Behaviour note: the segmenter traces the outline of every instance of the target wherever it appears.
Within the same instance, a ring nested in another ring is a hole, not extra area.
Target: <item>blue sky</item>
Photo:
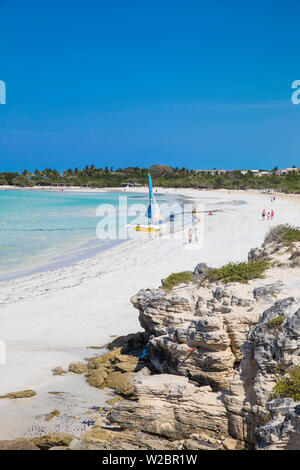
[[[0,0],[0,79],[7,83],[7,105],[0,105],[0,171],[55,167],[60,170],[88,164],[119,167],[137,165],[146,167],[158,163],[195,168],[268,168],[299,165],[300,105],[291,104],[291,83],[300,77],[300,33],[299,22],[300,4],[298,0],[231,1],[170,0],[52,1],[26,1]]]

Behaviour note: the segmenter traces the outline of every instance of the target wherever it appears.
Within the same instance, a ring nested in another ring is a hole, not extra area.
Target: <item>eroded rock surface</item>
[[[270,414],[271,419],[268,423],[258,429],[256,433],[256,448],[266,450],[276,450],[280,449],[285,450],[300,450],[300,402],[297,403],[289,398],[274,400],[267,405],[267,408]]]
[[[140,322],[150,336],[147,348],[150,360],[155,368],[160,372],[187,376],[201,385],[209,385],[215,390],[229,390],[229,380],[242,356],[240,346],[245,339],[250,327],[258,321],[260,309],[254,300],[251,291],[247,292],[247,298],[236,297],[236,290],[232,287],[222,287],[214,285],[210,287],[200,287],[195,285],[183,288],[167,293],[163,289],[142,290],[131,299],[133,304],[140,312]]]
[[[268,258],[270,266],[263,278],[250,280],[248,284],[213,282],[204,280],[209,269],[203,262],[196,265],[190,284],[181,284],[167,292],[163,287],[156,289],[143,289],[130,299],[139,312],[140,323],[145,332],[115,339],[108,347],[107,354],[86,359],[83,369],[89,384],[99,388],[110,387],[117,394],[109,401],[112,407],[103,421],[99,420],[94,427],[69,444],[69,449],[114,449],[118,450],[157,449],[204,449],[300,449],[300,403],[289,397],[271,400],[270,394],[278,380],[300,363],[300,267],[298,262],[300,246],[286,247],[271,240],[249,252],[249,262]],[[57,443],[53,441],[50,448],[59,445],[66,448],[65,442]],[[75,373],[78,364],[70,366]]]
[[[121,401],[113,408],[108,417],[112,422],[116,422],[127,430],[142,431],[174,440],[187,440],[191,435],[204,436],[216,446],[221,448],[223,440],[228,437],[226,409],[223,404],[221,392],[213,393],[209,387],[196,387],[188,381],[187,377],[176,376],[168,374],[161,374],[145,377],[140,377],[135,379],[135,395],[137,401]]]
[[[130,300],[139,311],[140,322],[148,336],[147,355],[157,373],[148,377],[133,375],[134,401],[122,400],[114,406],[107,417],[112,424],[121,426],[127,436],[134,432],[144,433],[174,442],[181,448],[196,449],[281,448],[300,448],[299,427],[299,405],[290,399],[270,400],[270,393],[278,379],[278,375],[283,376],[300,361],[300,280],[300,269],[291,262],[291,255],[286,248],[270,243],[249,253],[249,261],[267,257],[272,262],[265,278],[252,280],[247,284],[198,283],[194,281],[188,285],[181,285],[168,293],[163,289],[143,289]]]

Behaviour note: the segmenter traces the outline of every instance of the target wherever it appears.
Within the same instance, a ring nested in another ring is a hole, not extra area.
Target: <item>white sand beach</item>
[[[57,366],[67,367],[69,363],[93,355],[96,351],[85,349],[89,346],[101,346],[110,340],[112,335],[119,335],[141,331],[137,312],[130,303],[130,297],[142,288],[159,286],[162,278],[173,272],[191,270],[200,262],[205,262],[212,266],[218,266],[231,261],[245,261],[250,248],[260,245],[271,226],[284,223],[300,226],[300,197],[277,197],[275,202],[270,202],[271,196],[252,192],[180,190],[167,190],[187,197],[196,202],[204,202],[205,208],[221,210],[213,216],[204,215],[204,246],[190,249],[185,240],[179,239],[164,240],[159,238],[130,240],[88,259],[83,260],[71,266],[26,277],[0,283],[0,339],[6,343],[7,353],[7,363],[0,366],[0,393],[4,393],[27,389],[42,390],[48,386],[53,390],[62,388],[65,377],[52,376],[51,369]],[[261,221],[261,210],[275,210],[274,220]]]

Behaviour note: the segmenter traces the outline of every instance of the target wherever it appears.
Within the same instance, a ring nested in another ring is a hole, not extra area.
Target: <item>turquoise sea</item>
[[[139,193],[123,193],[109,192],[103,193],[57,192],[51,191],[9,190],[0,192],[0,280],[7,279],[48,269],[52,269],[67,265],[121,242],[120,240],[99,240],[96,235],[96,227],[101,218],[95,213],[100,204],[109,204],[116,209],[119,204],[119,196],[127,196],[127,203],[129,207],[140,202],[147,207],[148,195]],[[158,201],[165,203],[168,199],[168,195],[156,195]],[[125,223],[123,219],[120,223]]]

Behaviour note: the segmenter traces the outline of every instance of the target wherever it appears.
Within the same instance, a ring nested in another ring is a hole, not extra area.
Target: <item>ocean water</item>
[[[127,204],[129,208],[136,204],[143,204],[146,208],[148,200],[148,194],[121,192],[93,193],[16,190],[0,191],[0,280],[8,279],[22,275],[70,264],[79,259],[90,256],[95,252],[109,248],[121,240],[103,239],[97,238],[96,231],[97,225],[102,219],[96,209],[104,204],[108,204],[106,217],[108,221],[115,221],[116,231],[120,224],[127,223],[123,216],[120,220],[116,215],[119,207],[119,197],[127,196]],[[157,199],[160,203],[168,201],[168,196],[157,194]],[[133,221],[133,216],[127,220],[128,224]]]

